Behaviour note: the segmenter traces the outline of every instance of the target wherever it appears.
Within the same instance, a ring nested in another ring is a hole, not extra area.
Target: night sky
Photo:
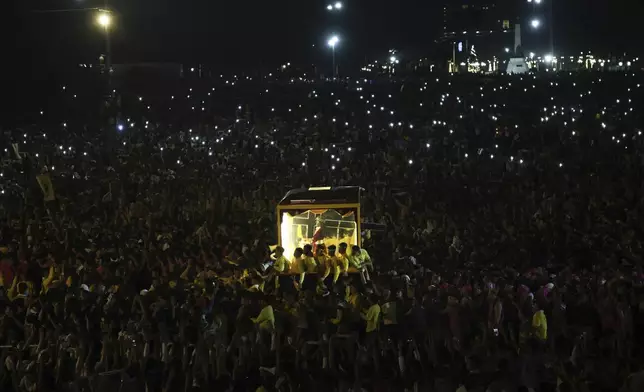
[[[120,14],[114,34],[114,62],[174,62],[187,64],[200,62],[224,69],[249,69],[288,62],[307,64],[328,61],[329,50],[324,43],[330,32],[339,32],[343,41],[338,50],[339,62],[359,66],[365,59],[382,58],[387,49],[413,50],[417,53],[431,53],[430,48],[442,27],[442,2],[426,0],[345,0],[345,10],[339,14],[331,14],[325,10],[326,2],[318,0],[281,0],[269,1],[247,0],[112,0],[112,5]],[[3,67],[24,73],[64,67],[74,63],[91,62],[102,50],[103,38],[89,14],[78,13],[60,14],[33,14],[32,9],[44,9],[101,6],[103,0],[10,0],[1,13],[3,49]],[[561,0],[556,2],[555,9],[557,51],[563,54],[593,49],[602,53],[637,52],[643,47],[638,44],[642,36],[640,25],[644,16],[644,2],[637,0]]]

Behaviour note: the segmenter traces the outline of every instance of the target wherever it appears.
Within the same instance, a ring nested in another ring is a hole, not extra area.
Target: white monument
[[[509,74],[523,74],[528,73],[529,69],[522,52],[521,43],[521,29],[520,24],[515,24],[515,37],[514,52],[514,56],[508,60],[508,65],[506,71]]]
[[[526,62],[523,57],[514,57],[509,59],[507,68],[506,72],[509,74],[523,74],[528,73],[529,70]]]

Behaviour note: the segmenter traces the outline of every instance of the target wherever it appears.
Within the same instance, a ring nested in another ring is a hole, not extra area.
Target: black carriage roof
[[[342,187],[317,187],[297,189],[289,191],[279,203],[280,206],[295,205],[326,204],[358,204],[360,201],[360,193],[363,189],[357,186],[344,186]]]

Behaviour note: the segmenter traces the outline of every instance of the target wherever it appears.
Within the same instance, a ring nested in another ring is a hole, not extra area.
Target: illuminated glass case
[[[296,248],[301,248],[308,244],[315,246],[323,244],[327,247],[345,242],[350,250],[352,245],[361,245],[360,210],[360,196],[362,189],[358,187],[324,187],[292,190],[279,202],[277,209],[277,230],[279,237],[279,243],[285,250],[284,254],[287,258],[291,259]]]

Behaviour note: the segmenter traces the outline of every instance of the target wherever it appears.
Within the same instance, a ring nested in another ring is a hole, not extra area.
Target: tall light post
[[[553,10],[554,4],[553,0],[549,0],[549,18],[550,42],[550,53],[554,54],[554,21]]]
[[[548,10],[549,16],[548,14],[549,34],[549,49],[551,54],[554,54],[554,18],[553,14],[554,2],[553,0],[548,0]],[[542,5],[543,0],[528,0],[529,3],[533,3],[533,11],[537,12],[536,11],[537,7]],[[535,18],[531,23],[533,28],[538,28],[541,24],[540,20]]]
[[[112,75],[111,48],[111,42],[110,31],[113,21],[112,14],[107,10],[99,10],[99,12],[96,16],[96,23],[103,28],[105,36],[105,86],[105,95],[106,105],[102,105],[102,114],[105,120],[104,125],[109,126],[114,114],[111,103],[113,97],[111,80]],[[105,145],[108,151],[113,152],[112,148],[115,141],[113,132],[105,131],[104,127],[103,132],[106,139],[105,141]],[[107,5],[107,0],[105,2]]]
[[[98,8],[94,7],[86,8],[57,9],[37,10],[31,12],[39,14],[68,13],[89,12],[96,13],[95,19],[97,24],[105,30],[106,38],[106,62],[108,63],[108,67],[111,67],[111,45],[109,31],[110,28],[113,23],[113,11],[107,8],[108,0],[105,0],[106,8]]]
[[[111,72],[111,45],[110,28],[112,24],[113,20],[112,14],[108,11],[104,10],[100,10],[96,18],[97,23],[104,29],[106,44],[106,57],[105,61],[106,71],[109,75]]]
[[[339,43],[339,39],[338,36],[334,35],[328,40],[328,44],[332,49],[332,54],[333,74],[333,78],[335,79],[337,75],[336,69],[335,56],[335,48],[338,43]]]
[[[88,12],[94,13],[95,22],[104,29],[106,38],[106,52],[105,56],[106,74],[106,87],[105,92],[108,105],[101,104],[101,116],[105,118],[105,124],[109,124],[110,113],[109,104],[111,97],[111,53],[110,30],[111,27],[114,22],[113,11],[107,7],[109,0],[105,0],[105,8],[99,8],[95,7],[87,8],[60,9],[46,10],[36,10],[31,12],[38,13],[61,13]],[[110,149],[112,144],[112,132],[104,132],[105,136],[107,140],[105,145]]]
[[[393,74],[395,73],[395,65],[399,63],[399,59],[394,55],[391,55],[389,59],[390,63],[390,73]]]

